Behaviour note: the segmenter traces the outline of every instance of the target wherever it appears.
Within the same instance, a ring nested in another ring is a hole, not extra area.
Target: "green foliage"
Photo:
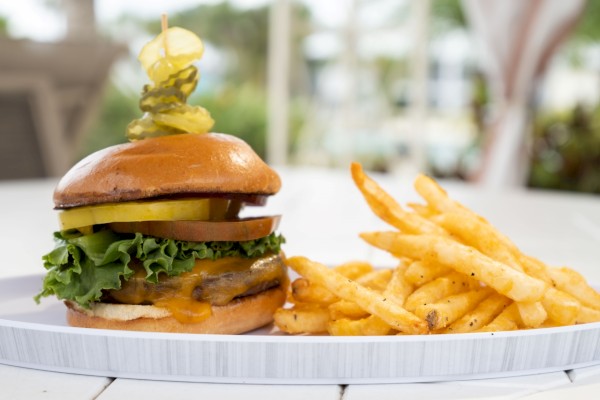
[[[266,81],[266,66],[268,46],[269,6],[246,9],[239,9],[226,1],[212,5],[201,5],[179,14],[173,15],[169,20],[170,26],[180,26],[195,32],[203,39],[229,54],[231,63],[227,66],[225,79],[232,84],[252,82],[259,85],[264,85]],[[160,21],[152,21],[148,26],[150,32],[160,32]]]
[[[591,0],[587,2],[580,21],[575,28],[571,36],[572,40],[577,43],[595,43],[600,41],[600,25],[598,21],[600,18],[600,1],[595,0]]]
[[[6,17],[0,16],[0,36],[7,36],[8,32],[8,21]]]
[[[534,139],[531,158],[531,168],[529,180],[529,185],[533,187],[596,193],[600,193],[600,106],[590,110],[577,105],[571,112],[540,115],[536,120],[534,126]]]
[[[137,94],[133,95],[129,95],[123,92],[113,84],[110,84],[105,92],[99,114],[81,149],[82,153],[80,156],[84,156],[98,150],[115,144],[127,142],[125,134],[126,127],[130,122],[142,114],[138,107],[139,96]]]
[[[228,133],[239,137],[248,142],[261,157],[265,157],[266,149],[267,110],[266,79],[268,49],[269,6],[241,10],[226,1],[221,3],[200,5],[181,13],[169,16],[169,25],[183,27],[196,33],[206,42],[218,48],[225,58],[220,78],[224,79],[210,93],[203,89],[202,80],[199,89],[190,99],[189,103],[200,105],[208,110],[215,121],[212,131]],[[112,85],[107,90],[97,122],[89,134],[83,149],[83,155],[107,146],[126,141],[124,130],[130,122],[141,115],[138,106],[139,97],[125,95]],[[306,34],[309,17],[307,9],[295,6],[296,15],[293,36],[293,69],[305,61],[302,55],[301,38]],[[304,120],[304,106],[301,100],[293,99],[290,111],[290,151],[294,147]],[[138,24],[153,35],[161,31],[159,18],[149,22],[133,17],[127,17],[122,24]],[[292,89],[301,86],[292,82]]]
[[[246,84],[241,86],[227,85],[217,92],[201,94],[192,98],[191,103],[199,104],[210,111],[212,118],[216,121],[212,131],[226,133],[234,135],[246,141],[262,158],[266,154],[267,104],[266,94],[263,89],[251,84]]]
[[[431,4],[432,30],[432,35],[437,36],[442,35],[451,30],[458,29],[463,29],[467,27],[467,23],[460,0],[434,0]]]

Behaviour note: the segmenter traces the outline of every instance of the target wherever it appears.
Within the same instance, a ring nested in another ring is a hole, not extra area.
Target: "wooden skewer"
[[[168,40],[166,32],[168,29],[168,18],[167,14],[162,14],[161,17],[161,29],[164,35],[163,38],[163,44],[165,55],[166,57],[168,54]]]

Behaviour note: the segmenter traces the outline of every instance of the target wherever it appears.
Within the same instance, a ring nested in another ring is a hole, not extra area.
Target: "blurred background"
[[[237,135],[247,141],[268,162],[281,165],[345,168],[355,159],[368,169],[405,176],[421,170],[438,177],[468,180],[492,187],[532,187],[600,194],[600,1],[529,0],[343,0],[331,1],[307,0],[156,1],[144,0],[23,0],[0,3],[0,179],[19,179],[62,175],[73,163],[95,150],[124,141],[126,124],[142,115],[138,107],[139,94],[147,78],[136,58],[142,46],[160,31],[160,13],[169,14],[169,23],[194,31],[203,39],[207,50],[198,64],[202,78],[190,102],[208,108],[216,122],[213,130]]]

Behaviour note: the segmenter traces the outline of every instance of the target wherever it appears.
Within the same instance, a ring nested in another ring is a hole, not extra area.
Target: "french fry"
[[[332,335],[387,335],[391,330],[390,326],[378,317],[373,315],[360,319],[336,318],[331,314],[332,310],[330,306],[330,316],[335,320],[330,323],[328,330]],[[405,279],[404,275],[406,268],[406,264],[402,261],[394,270],[391,278],[383,294],[391,301],[394,301],[400,305],[402,305],[407,297],[413,290],[413,286]]]
[[[475,331],[488,324],[506,308],[513,301],[508,298],[497,293],[493,293],[476,306],[477,307],[470,312],[464,315],[441,332],[442,333],[465,333]]]
[[[392,269],[377,269],[355,279],[356,282],[370,289],[379,291],[383,291],[387,286],[391,278],[392,274]]]
[[[561,268],[549,268],[548,271],[555,285],[555,287],[571,295],[581,302],[582,305],[600,310],[600,294],[591,287],[579,273],[569,268],[563,267]]]
[[[335,267],[335,271],[348,278],[355,280],[361,276],[373,271],[373,266],[369,262],[363,261],[350,261],[339,265]]]
[[[430,235],[404,235],[394,232],[372,232],[359,235],[369,243],[375,246],[388,251],[395,255],[404,256],[415,259],[421,259],[425,254],[440,263],[480,281],[493,288],[500,293],[516,301],[527,302],[540,301],[547,287],[546,283],[511,268],[486,256],[474,249],[453,241],[448,238]]]
[[[521,324],[519,313],[516,303],[512,303],[512,304],[505,308],[493,321],[477,331],[478,332],[492,332],[503,331],[518,330]]]
[[[295,306],[290,309],[279,308],[274,314],[274,323],[281,331],[292,334],[309,333],[317,334],[327,332],[329,317],[329,313],[327,309],[316,305],[305,305],[301,306]]]
[[[460,203],[449,198],[446,191],[437,184],[433,179],[421,174],[415,179],[414,186],[418,193],[425,199],[429,206],[438,212],[455,213],[474,219],[480,220],[481,222],[489,225],[488,232],[494,236],[496,240],[500,241],[506,249],[512,252],[515,256],[520,254],[519,250],[513,242],[509,238],[498,231],[484,218]]]
[[[293,257],[286,260],[289,266],[301,275],[326,287],[340,298],[354,302],[371,314],[379,317],[395,329],[404,332],[414,334],[420,334],[429,332],[425,322],[392,301],[387,301],[386,297],[362,286],[354,281],[345,278],[336,272],[321,264],[309,260],[303,257]]]
[[[401,262],[393,271],[392,275],[384,292],[384,296],[390,298],[400,305],[403,305],[410,294],[414,291],[414,287],[406,278],[407,266],[405,262]]]
[[[544,280],[547,284],[552,285],[553,283],[549,273],[549,269],[543,262],[528,255],[520,254],[519,257],[520,262],[523,267],[524,271],[529,275],[541,280]]]
[[[341,319],[357,319],[367,317],[369,314],[354,302],[345,300],[338,300],[329,306],[330,317],[334,320]],[[387,286],[392,276],[393,272],[391,269],[379,269],[367,273],[357,278],[356,282],[370,289],[378,291],[383,291]]]
[[[298,278],[291,283],[291,290],[292,296],[290,300],[291,302],[314,303],[324,305],[328,305],[340,300],[337,296],[333,295],[329,290],[320,285],[314,284],[304,278]]]
[[[576,319],[576,324],[590,323],[595,322],[600,322],[600,310],[585,306],[582,306]]]
[[[572,296],[564,292],[551,287],[546,292],[542,300],[542,303],[548,314],[549,319],[561,325],[569,325],[574,324],[581,308],[581,303]]]
[[[339,300],[336,302],[330,304],[328,308],[331,320],[346,319],[358,319],[367,317],[369,313],[352,301],[344,300]]]
[[[453,272],[445,276],[440,277],[420,287],[410,294],[404,303],[404,307],[413,313],[417,307],[427,304],[432,303],[449,296],[479,287],[479,283],[464,275],[456,272]]]
[[[352,177],[374,214],[396,228],[400,232],[366,232],[359,235],[368,243],[389,252],[401,261],[395,269],[377,270],[367,262],[353,261],[331,269],[302,257],[293,257],[287,260],[288,265],[302,276],[291,284],[293,308],[276,312],[275,323],[282,331],[290,333],[328,333],[334,335],[369,335],[482,332],[561,326],[577,323],[600,322],[600,294],[590,286],[580,274],[568,268],[550,268],[541,261],[521,252],[514,243],[479,215],[453,199],[433,180],[421,174],[415,181],[415,187],[427,204],[408,203],[409,212],[401,206],[373,180],[366,175],[359,164],[352,164]]]
[[[424,218],[428,219],[436,215],[437,213],[436,211],[427,205],[425,205],[418,203],[410,202],[406,204],[410,208],[417,214]]]
[[[435,217],[435,221],[447,231],[460,239],[465,244],[473,247],[482,253],[518,271],[523,272],[523,268],[520,264],[519,259],[515,256],[516,246],[505,244],[510,241],[502,235],[491,225],[477,216],[477,214],[450,212],[441,214]]]
[[[291,283],[292,296],[289,301],[293,302],[296,301],[304,303],[314,303],[324,305],[328,305],[340,300],[323,286],[309,282],[306,278],[298,278]],[[353,279],[362,279],[368,283],[372,282],[377,285],[384,286],[385,284],[379,281],[391,276],[391,271],[380,270],[375,275],[368,275],[373,272],[373,268],[370,263],[363,261],[351,261],[339,265],[335,267],[335,271],[348,278]]]
[[[542,303],[538,301],[539,302],[521,302],[517,303],[517,307],[519,311],[519,314],[525,328],[536,328],[546,321],[548,315]]]
[[[474,213],[461,204],[449,198],[446,191],[442,188],[432,179],[422,174],[421,174],[416,177],[414,184],[415,189],[427,203],[429,207],[439,213],[446,212],[461,212],[467,214],[474,214]]]
[[[443,298],[438,302],[421,305],[416,308],[415,313],[417,316],[427,321],[430,331],[442,329],[451,324],[473,309],[484,299],[491,294],[491,290],[486,288],[482,288],[461,293]]]
[[[407,212],[386,192],[373,180],[365,174],[360,164],[352,162],[351,171],[354,181],[372,210],[382,220],[404,232],[411,233],[430,233],[445,234],[442,228],[416,214]]]
[[[359,320],[341,319],[330,321],[328,327],[328,331],[331,335],[342,336],[372,336],[387,335],[391,329],[389,325],[378,317],[373,315]]]
[[[338,299],[338,300],[330,305],[329,308],[330,315],[333,320],[342,319],[357,319],[367,317],[369,314],[363,309],[355,303],[351,301]],[[367,288],[377,291],[383,291],[390,281],[392,274],[392,269],[379,269],[368,272],[361,276],[357,277],[356,282]]]
[[[423,259],[424,260],[415,261],[410,264],[406,270],[405,276],[407,281],[418,287],[419,287],[439,277],[449,273],[453,270],[440,264]]]

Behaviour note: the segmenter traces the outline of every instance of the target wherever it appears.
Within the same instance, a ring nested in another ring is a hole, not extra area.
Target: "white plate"
[[[74,328],[66,325],[64,305],[53,299],[45,299],[39,306],[31,299],[41,285],[41,275],[0,280],[0,363],[46,370],[101,376],[180,381],[246,383],[311,384],[330,384],[412,382],[473,379],[520,375],[571,369],[600,363],[600,323],[568,327],[509,332],[452,335],[364,337],[292,336],[274,334],[267,328],[245,335],[202,335],[134,332]]]

